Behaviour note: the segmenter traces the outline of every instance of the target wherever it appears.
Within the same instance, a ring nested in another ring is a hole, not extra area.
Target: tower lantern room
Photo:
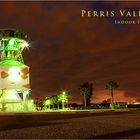
[[[26,42],[25,40],[27,37],[26,33],[22,31],[14,29],[4,29],[0,30],[0,36],[1,42],[0,42],[2,54],[2,60],[7,59],[16,60],[22,63],[24,63],[23,60],[22,56],[22,52],[25,47],[29,47],[28,46],[27,40]]]

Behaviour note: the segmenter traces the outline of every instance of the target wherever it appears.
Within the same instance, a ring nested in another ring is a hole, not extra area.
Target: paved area
[[[46,139],[98,139],[102,138],[106,139],[111,138],[115,138],[140,139],[140,111],[134,111],[130,112],[105,112],[97,113],[87,112],[81,113],[83,112],[77,113],[47,113],[23,114],[25,113],[16,114],[0,115],[0,138],[3,139],[37,139],[45,138]]]

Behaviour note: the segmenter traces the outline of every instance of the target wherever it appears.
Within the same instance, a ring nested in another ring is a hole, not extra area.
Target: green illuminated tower
[[[25,40],[27,37],[26,33],[18,29],[1,29],[0,32],[0,50],[1,54],[0,71],[0,111],[27,111],[30,109],[29,104],[31,105],[31,103],[28,99],[28,95],[30,90],[29,75],[29,68],[26,64],[25,66],[23,59],[22,54],[23,49],[29,46],[28,42]]]

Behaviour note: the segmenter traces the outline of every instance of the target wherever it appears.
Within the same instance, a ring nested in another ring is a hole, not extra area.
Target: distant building
[[[128,103],[126,102],[115,102],[117,108],[127,108]]]

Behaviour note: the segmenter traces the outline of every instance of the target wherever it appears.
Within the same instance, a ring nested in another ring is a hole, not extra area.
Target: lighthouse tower
[[[22,51],[27,47],[29,46],[28,42],[25,40],[27,37],[26,33],[18,29],[1,29],[0,32],[0,50],[1,54],[0,63],[0,111],[6,111],[10,112],[15,111],[29,111],[31,107],[31,102],[28,98],[29,93],[30,89],[29,76],[29,66],[25,65],[23,59],[22,55]]]

